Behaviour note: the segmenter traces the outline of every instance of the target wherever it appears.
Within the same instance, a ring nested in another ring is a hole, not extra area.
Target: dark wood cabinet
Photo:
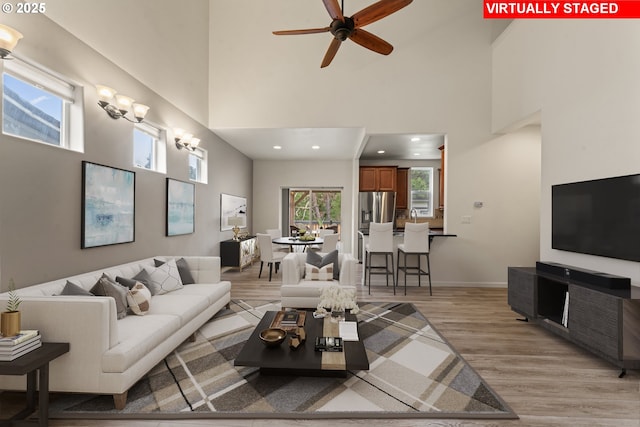
[[[396,191],[397,167],[393,166],[361,166],[359,172],[359,191]]]
[[[220,242],[220,248],[221,266],[223,267],[227,266],[239,268],[240,272],[246,266],[252,264],[255,259],[260,257],[256,237],[250,235],[250,237],[236,241],[232,239],[223,241]]]
[[[576,280],[539,271],[533,267],[508,267],[508,302],[513,311],[525,316],[531,321],[587,350],[622,369],[622,376],[626,369],[640,369],[640,289],[621,290],[599,287]],[[608,276],[603,273],[594,272],[595,275]]]
[[[375,167],[360,167],[360,174],[359,172],[360,180],[359,189],[364,192],[369,191],[377,191],[378,186],[377,177],[377,172]]]
[[[409,175],[409,168],[397,168],[397,178],[396,183],[397,187],[396,196],[396,209],[408,209],[408,197]]]

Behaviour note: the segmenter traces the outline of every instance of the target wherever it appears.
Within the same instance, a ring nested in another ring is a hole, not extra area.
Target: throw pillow
[[[338,252],[339,251],[335,250],[328,253],[323,257],[317,253],[310,250],[307,254],[307,258],[306,263],[317,266],[318,267],[322,267],[328,264],[333,263],[333,280],[339,280],[340,276],[339,261],[338,256]]]
[[[159,267],[153,268],[146,268],[151,280],[151,282],[158,290],[156,294],[159,295],[163,294],[182,288],[183,286],[177,267],[175,260],[170,260]]]
[[[59,295],[70,296],[94,296],[92,293],[77,285],[69,281],[67,281],[62,291]]]
[[[97,296],[108,296],[114,298],[116,305],[117,315],[117,319],[121,319],[125,317],[127,313],[127,295],[128,289],[120,284],[111,281],[103,275],[93,287],[90,291]]]
[[[133,313],[137,315],[146,315],[150,308],[151,294],[148,288],[141,283],[142,282],[137,282],[127,293],[127,301]]]
[[[177,268],[182,281],[183,285],[195,284],[195,280],[194,280],[187,262],[184,258],[180,258],[176,260]],[[164,264],[166,262],[160,260],[154,259],[155,266],[158,267]]]
[[[305,276],[307,280],[316,281],[333,281],[333,264],[329,264],[322,267],[318,267],[309,263],[305,263]]]
[[[131,280],[135,281],[131,286],[132,288],[135,284],[135,282],[140,282],[144,284],[150,291],[152,296],[158,294],[159,290],[153,282],[148,272],[144,268],[140,272],[135,275]],[[131,282],[127,282],[125,286],[130,287],[127,285]],[[124,285],[125,283],[120,282]]]

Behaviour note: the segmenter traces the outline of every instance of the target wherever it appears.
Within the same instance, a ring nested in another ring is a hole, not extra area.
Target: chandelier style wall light
[[[119,94],[112,88],[102,85],[96,85],[99,99],[98,104],[101,108],[103,108],[112,119],[118,119],[123,118],[130,122],[135,123],[142,122],[148,111],[149,107],[145,105],[137,103],[131,98],[125,95]],[[126,116],[130,109],[132,109],[135,120],[133,120]]]
[[[16,46],[18,42],[23,36],[21,33],[12,28],[5,25],[0,24],[0,58],[5,59],[12,59],[9,56],[13,50]]]
[[[193,136],[193,134],[187,132],[183,129],[179,128],[174,128],[174,138],[176,145],[176,147],[180,150],[184,148],[190,151],[195,151],[198,146],[200,142],[200,139]]]

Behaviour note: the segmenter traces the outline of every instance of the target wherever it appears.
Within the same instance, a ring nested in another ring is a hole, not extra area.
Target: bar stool
[[[421,286],[421,275],[427,275],[429,280],[429,291],[432,296],[429,255],[429,223],[405,223],[404,241],[402,244],[398,244],[397,249],[398,264],[397,269],[397,281],[399,284],[399,271],[404,271],[404,293],[406,296],[407,282],[407,275],[418,275],[418,285]],[[417,255],[417,267],[407,266],[407,255]],[[423,255],[426,256],[426,261],[427,271],[422,270],[420,262]],[[400,254],[403,253],[403,266],[400,265]]]
[[[369,234],[369,240],[365,247],[365,265],[364,269],[365,283],[365,287],[367,280],[367,271],[369,276],[369,295],[371,290],[371,274],[382,274],[386,275],[386,279],[387,287],[389,284],[389,275],[391,275],[394,291],[396,286],[394,272],[393,247],[393,223],[389,222],[387,223],[370,223]],[[371,266],[371,259],[373,255],[385,255],[385,265]],[[391,260],[391,270],[389,270],[389,265],[388,260],[390,256]]]

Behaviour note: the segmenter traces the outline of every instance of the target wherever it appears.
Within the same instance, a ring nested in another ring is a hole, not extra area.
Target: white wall
[[[495,41],[493,52],[493,128],[501,129],[541,109],[542,125],[542,171],[540,241],[540,259],[631,277],[636,282],[640,280],[640,263],[560,251],[551,248],[551,186],[560,183],[638,173],[640,153],[640,84],[638,78],[640,74],[640,22],[636,20],[517,20]]]
[[[209,0],[190,0],[177,3],[173,0],[50,0],[45,3],[47,16],[100,53],[114,62],[154,91],[203,124],[207,124],[209,107],[207,92],[209,81],[208,65],[209,35]],[[109,86],[113,83],[107,77],[102,84]]]
[[[0,134],[0,269],[2,273],[0,288],[4,290],[12,277],[18,287],[161,254],[219,255],[219,241],[230,238],[231,232],[220,232],[220,192],[250,195],[252,183],[252,162],[204,127],[76,38],[42,15],[11,15],[3,16],[3,23],[16,28],[24,34],[16,52],[74,80],[84,87],[85,123],[84,154]],[[132,124],[123,120],[113,120],[97,106],[97,95],[93,85],[100,82],[110,82],[116,87],[151,106],[148,116],[149,121],[168,127],[181,126],[202,138],[201,146],[209,151],[209,184],[196,184],[196,214],[195,234],[171,237],[165,237],[166,198],[166,177],[187,181],[189,177],[186,150],[178,151],[170,140],[167,145],[167,175],[134,168],[132,164]],[[81,250],[81,216],[82,160],[136,171],[136,219],[135,242]]]
[[[281,188],[322,187],[342,188],[341,231],[341,240],[343,248],[350,248],[354,237],[354,231],[351,224],[352,212],[352,202],[355,197],[352,186],[352,161],[275,161],[260,160],[254,161],[253,178],[253,210],[254,214],[253,225],[254,231],[264,233],[267,228],[280,228],[281,208]],[[287,235],[288,230],[283,230],[283,234]]]

